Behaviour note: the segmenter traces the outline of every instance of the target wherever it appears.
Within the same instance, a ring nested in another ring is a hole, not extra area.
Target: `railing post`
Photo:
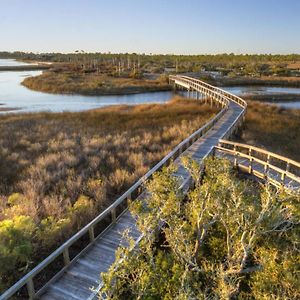
[[[286,172],[289,172],[290,168],[290,163],[288,161],[286,167]]]
[[[267,156],[267,160],[265,165],[264,168],[264,172],[266,176],[269,169],[270,155],[269,153]]]
[[[91,226],[89,229],[89,238],[91,243],[94,242],[95,238],[94,231],[94,226]]]
[[[114,207],[111,211],[112,223],[116,223],[116,210]]]
[[[235,144],[233,149],[234,151],[234,167],[237,167],[237,155],[236,146]]]
[[[28,295],[30,300],[34,299],[35,295],[35,290],[33,280],[31,277],[27,282],[27,289]]]
[[[63,252],[64,264],[66,266],[70,264],[70,262],[69,249],[67,248],[65,248]]]
[[[216,155],[216,149],[217,148],[213,147],[212,152],[212,157],[215,157]]]
[[[286,177],[286,173],[283,171],[281,174],[281,179],[282,185],[284,185],[285,177]]]
[[[252,167],[253,163],[253,159],[254,158],[250,157],[249,164],[249,173],[251,174],[253,169],[253,165]]]
[[[132,197],[130,193],[127,197],[127,207],[129,207],[132,200]]]

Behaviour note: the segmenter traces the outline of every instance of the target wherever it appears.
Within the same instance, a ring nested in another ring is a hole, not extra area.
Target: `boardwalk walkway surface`
[[[246,107],[246,103],[240,98],[198,80],[184,76],[172,76],[171,80],[174,84],[196,92],[196,97],[199,98],[200,93],[222,107],[221,112],[205,125],[181,143],[166,157],[152,169],[112,205],[73,237],[60,247],[39,265],[2,295],[0,299],[7,299],[26,285],[30,299],[38,298],[45,300],[57,299],[68,300],[96,299],[101,286],[100,273],[107,271],[114,261],[116,249],[122,242],[122,232],[126,229],[130,229],[130,233],[137,242],[141,237],[137,229],[135,220],[126,208],[120,215],[116,217],[116,208],[132,195],[152,174],[173,159],[178,166],[176,176],[180,177],[183,187],[189,188],[190,176],[181,164],[181,157],[187,155],[200,162],[213,151],[221,139],[229,137],[242,122]],[[33,279],[58,257],[63,255],[65,266],[36,293],[34,286]],[[90,244],[74,258],[70,260],[69,249],[73,243],[86,233],[90,235]],[[96,237],[94,233],[94,227],[107,216],[111,214],[113,221],[103,232]]]

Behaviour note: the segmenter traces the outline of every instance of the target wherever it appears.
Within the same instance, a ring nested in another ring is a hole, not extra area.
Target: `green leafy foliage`
[[[118,251],[116,261],[107,274],[102,274],[105,283],[103,292],[108,299],[296,299],[300,298],[299,285],[300,280],[299,249],[299,195],[277,190],[267,184],[263,185],[241,178],[226,160],[208,159],[205,163],[204,176],[201,168],[197,163],[187,158],[182,161],[190,172],[196,184],[186,197],[179,192],[179,183],[174,175],[174,166],[155,175],[147,187],[150,196],[146,200],[140,200],[132,204],[131,212],[138,217],[137,225],[143,236],[142,241],[136,246],[131,239],[129,248],[122,247]]]
[[[4,220],[0,222],[0,267],[1,288],[2,282],[8,281],[11,275],[12,277],[11,271],[14,270],[14,272],[20,272],[22,268],[26,268],[29,263],[33,248],[32,244],[34,235],[36,231],[36,227],[34,222],[31,217],[27,216],[17,216],[12,219],[8,220]]]

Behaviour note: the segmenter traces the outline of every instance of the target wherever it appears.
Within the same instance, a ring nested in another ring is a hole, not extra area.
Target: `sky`
[[[73,52],[77,50],[82,50],[87,52],[138,53],[211,54],[222,53],[300,53],[300,0],[294,0],[120,0],[0,0],[0,51],[65,52]]]

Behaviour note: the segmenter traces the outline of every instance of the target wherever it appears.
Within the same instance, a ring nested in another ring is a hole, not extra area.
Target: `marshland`
[[[121,0],[95,1],[28,0],[24,1],[1,1],[0,20],[0,299],[83,300],[91,299],[184,300],[199,299],[230,300],[249,299],[300,300],[300,77],[299,0],[274,1],[196,1]]]
[[[202,126],[217,113],[218,109],[199,101],[174,95],[168,82],[168,75],[161,66],[166,64],[159,61],[143,63],[143,57],[131,56],[128,64],[128,56],[105,59],[97,65],[78,54],[78,61],[68,64],[64,55],[59,62],[56,55],[50,63],[49,70],[42,72],[22,73],[14,73],[12,83],[13,91],[19,90],[24,99],[18,102],[7,102],[1,107],[4,113],[0,120],[0,199],[1,269],[1,289],[5,289],[44,258],[59,245],[107,207],[153,166],[185,138]],[[296,102],[299,94],[298,89],[285,83],[282,87],[269,86],[270,81],[259,82],[249,79],[251,87],[238,85],[225,87],[229,91],[242,95],[247,94],[248,110],[243,128],[234,138],[239,141],[259,146],[299,161],[300,121],[300,111],[269,104],[270,97],[276,97],[284,102],[283,92]],[[49,98],[56,97],[59,109],[64,106],[68,111],[68,103],[76,103],[75,99],[80,98],[73,112],[54,113],[56,103],[45,106]],[[184,59],[177,67],[187,72],[192,70]],[[30,100],[31,95],[38,98],[34,105],[26,103],[26,99]],[[162,57],[161,60],[168,59],[170,63],[179,59]],[[207,82],[216,81],[210,74]],[[112,105],[109,99],[111,99],[120,105]],[[8,108],[10,103],[16,103],[15,107]],[[226,84],[226,78],[221,80],[220,84]],[[30,112],[37,104],[42,105],[35,109]],[[124,94],[134,94],[122,98]],[[24,107],[20,107],[17,103],[22,103]],[[44,111],[46,106],[50,112]],[[88,110],[95,107],[103,108]],[[259,96],[261,101],[255,101]],[[6,102],[4,97],[0,102]],[[28,62],[34,61],[24,58]]]

